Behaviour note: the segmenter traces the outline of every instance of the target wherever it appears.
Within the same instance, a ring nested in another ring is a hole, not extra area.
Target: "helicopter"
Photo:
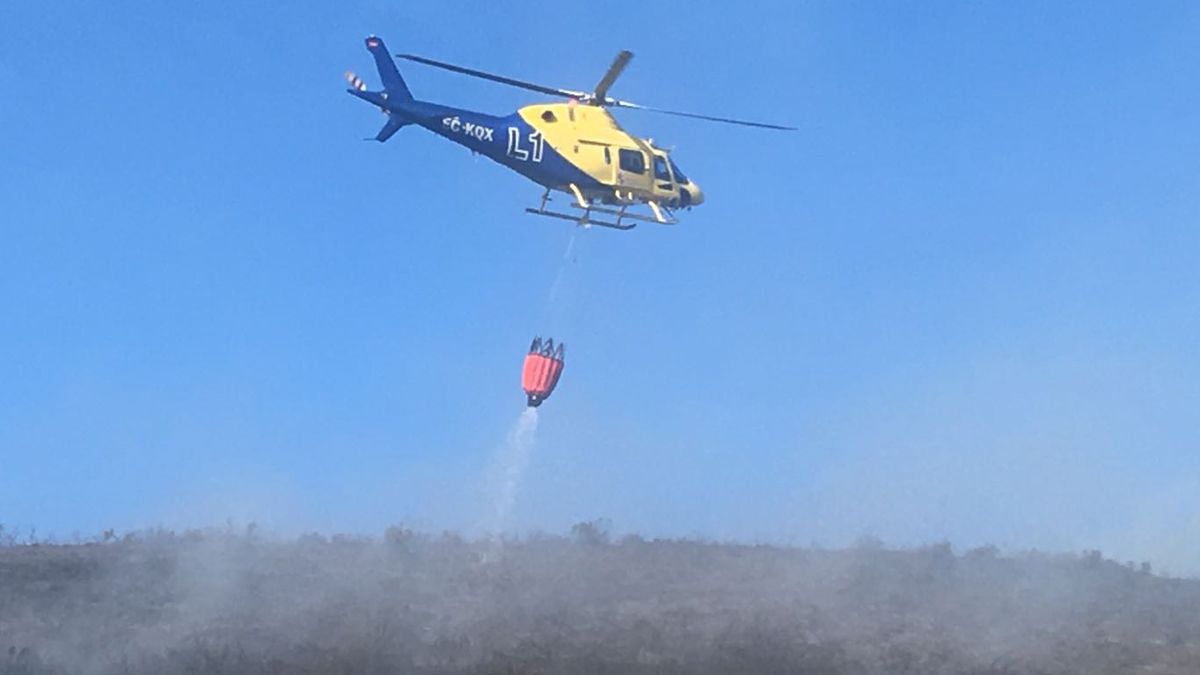
[[[730,124],[778,130],[796,130],[792,127],[653,108],[609,97],[608,92],[634,55],[621,50],[591,93],[545,86],[410,54],[395,54],[401,59],[544,94],[566,98],[566,102],[529,105],[502,117],[414,99],[382,39],[373,35],[365,39],[366,48],[373,57],[384,89],[373,92],[353,71],[345,74],[350,94],[378,107],[388,119],[373,141],[385,142],[404,126],[419,125],[515,171],[546,188],[538,207],[525,209],[527,213],[572,221],[583,226],[597,225],[622,230],[632,229],[638,222],[677,223],[676,211],[703,204],[705,194],[695,182],[682,172],[665,148],[655,146],[652,140],[631,135],[620,126],[606,108],[628,108]],[[577,213],[565,213],[548,209],[552,191],[566,193]],[[650,213],[635,210],[644,204]]]

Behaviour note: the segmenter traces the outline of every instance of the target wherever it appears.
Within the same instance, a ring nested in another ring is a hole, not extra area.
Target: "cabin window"
[[[619,150],[619,163],[622,170],[634,173],[646,173],[645,157],[641,151],[623,148]]]
[[[545,110],[541,115],[541,119],[548,123],[552,123],[557,121],[555,114],[549,110]]]
[[[654,170],[656,179],[664,181],[672,181],[671,176],[669,172],[665,158],[661,156],[654,156]]]

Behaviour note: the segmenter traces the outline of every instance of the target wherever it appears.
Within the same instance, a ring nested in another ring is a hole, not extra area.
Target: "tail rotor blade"
[[[346,71],[344,75],[345,78],[352,88],[359,91],[366,91],[367,87],[364,81],[354,73],[350,71]]]

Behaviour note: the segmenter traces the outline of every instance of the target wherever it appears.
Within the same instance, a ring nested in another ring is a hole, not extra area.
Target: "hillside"
[[[1200,673],[1200,581],[1158,577],[1145,567],[1104,560],[1099,554],[1002,556],[990,547],[957,554],[947,546],[894,551],[867,544],[843,551],[732,545],[685,540],[645,541],[634,536],[611,542],[601,528],[584,523],[568,537],[544,536],[504,542],[468,541],[452,534],[425,536],[392,527],[381,540],[311,535],[288,541],[232,532],[144,533],[90,544],[0,546],[0,673],[590,673],[880,673],[1065,673]]]

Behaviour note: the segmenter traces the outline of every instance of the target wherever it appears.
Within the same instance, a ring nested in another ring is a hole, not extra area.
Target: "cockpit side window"
[[[656,155],[654,158],[654,170],[656,179],[664,181],[671,181],[671,176],[668,170],[666,158]]]
[[[676,163],[672,160],[668,160],[675,177],[676,182],[682,185],[687,185],[690,181],[680,169]]]

